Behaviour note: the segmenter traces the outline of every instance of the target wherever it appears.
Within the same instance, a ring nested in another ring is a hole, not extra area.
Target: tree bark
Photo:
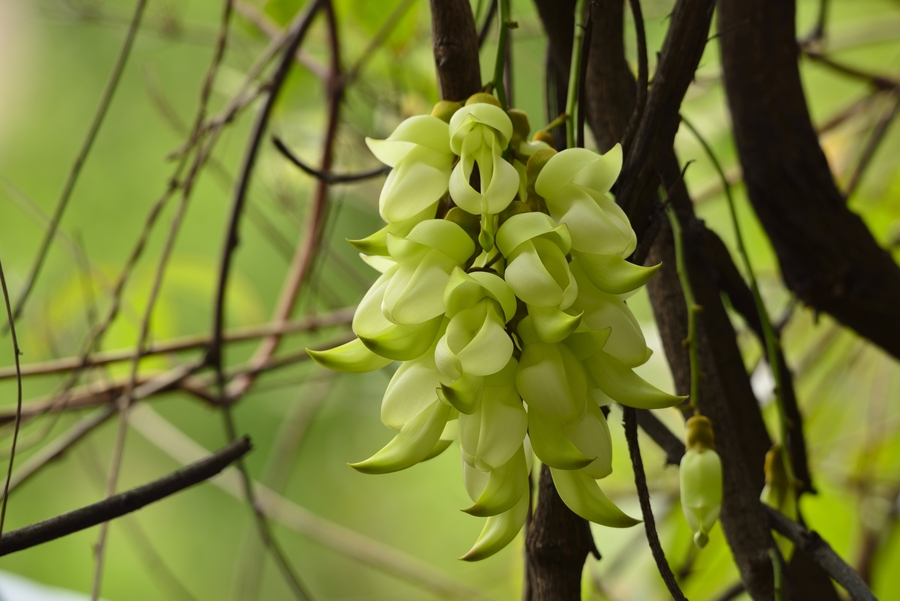
[[[471,7],[468,0],[430,0],[433,49],[441,99],[445,100],[464,101],[473,94],[478,92],[482,86],[480,70],[478,36]]]
[[[579,601],[581,597],[581,576],[587,555],[595,547],[588,522],[573,513],[560,498],[555,488],[549,468],[544,465],[541,470],[537,507],[531,520],[526,539],[527,559],[527,575],[531,601]]]
[[[725,86],[748,195],[777,252],[786,285],[805,303],[832,316],[900,359],[900,271],[887,252],[880,248],[861,219],[847,208],[842,194],[838,191],[810,120],[800,79],[795,31],[795,3],[791,0],[720,0],[719,5],[719,31],[726,32],[720,38]]]

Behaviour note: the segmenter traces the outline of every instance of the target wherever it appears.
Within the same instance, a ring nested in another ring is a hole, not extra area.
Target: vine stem
[[[773,569],[774,589],[774,597],[775,601],[783,601],[783,595],[782,588],[783,578],[781,558],[778,551],[774,547],[767,550],[771,559]]]
[[[789,481],[793,487],[796,483],[790,452],[790,421],[787,415],[783,393],[783,379],[781,371],[778,366],[781,353],[779,342],[772,325],[771,319],[761,296],[757,280],[741,233],[731,186],[718,159],[705,139],[688,119],[682,115],[681,120],[697,139],[710,159],[722,183],[727,201],[738,250],[749,281],[749,285],[762,327],[767,359],[775,382],[774,393],[780,424],[783,462]]]
[[[578,121],[575,117],[578,93],[578,78],[581,64],[584,11],[584,0],[577,0],[575,11],[575,26],[569,76],[566,111],[569,117],[566,123],[567,148],[575,148],[575,135],[576,125]]]
[[[496,56],[493,83],[499,102],[504,110],[508,108],[507,103],[507,97],[504,82],[504,75],[506,51],[508,40],[508,34],[510,23],[510,7],[509,0],[499,0],[499,10],[500,14],[499,27],[499,37]]]
[[[682,230],[674,209],[667,201],[667,195],[665,189],[661,187],[660,192],[663,198],[664,208],[672,229],[675,249],[677,274],[681,285],[687,310],[688,326],[688,338],[682,343],[688,345],[689,351],[691,382],[690,387],[690,406],[694,411],[695,415],[701,413],[697,404],[699,393],[699,382],[701,375],[699,361],[697,339],[697,314],[702,309],[696,302],[689,279],[684,254]]]

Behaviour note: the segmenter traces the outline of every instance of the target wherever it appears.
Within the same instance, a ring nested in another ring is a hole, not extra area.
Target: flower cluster
[[[458,439],[465,485],[474,505],[464,511],[488,519],[479,538],[463,560],[486,558],[510,543],[523,525],[529,506],[528,478],[533,455],[549,467],[559,496],[577,515],[606,526],[627,527],[638,523],[613,504],[596,482],[611,473],[612,445],[604,411],[612,401],[638,408],[662,408],[684,400],[654,388],[632,371],[651,355],[639,326],[624,299],[648,281],[657,270],[626,262],[637,243],[628,219],[608,194],[621,169],[622,155],[619,145],[604,155],[578,148],[554,152],[541,131],[530,141],[526,114],[501,108],[492,95],[476,94],[463,105],[441,101],[431,115],[408,118],[385,140],[366,140],[377,158],[393,168],[382,191],[378,208],[387,226],[367,238],[352,242],[382,274],[361,301],[352,324],[358,339],[329,351],[309,351],[318,362],[333,369],[356,372],[378,369],[393,361],[402,361],[384,394],[380,418],[398,435],[371,458],[351,466],[362,472],[377,474],[401,470],[436,456]]]

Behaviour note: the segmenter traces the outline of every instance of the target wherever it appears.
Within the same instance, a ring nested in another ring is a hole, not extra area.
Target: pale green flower
[[[382,308],[386,290],[399,266],[395,264],[380,276],[365,295],[358,306],[352,322],[353,330],[365,346],[380,356],[391,359],[405,361],[417,358],[427,351],[434,343],[444,318],[441,314],[421,323],[402,325],[395,324],[385,317]]]
[[[382,306],[384,317],[391,322],[399,324],[418,324],[444,314],[443,293],[451,272],[455,267],[464,263],[474,252],[475,246],[468,234],[458,225],[450,221],[431,219],[417,224],[406,237],[387,234],[387,245],[391,258],[396,261],[397,267],[385,288]]]
[[[693,416],[687,422],[687,448],[680,465],[680,482],[682,510],[687,521],[694,534],[693,540],[698,547],[702,548],[707,544],[709,533],[716,522],[720,512],[722,500],[722,466],[720,458],[714,449],[712,427],[710,422],[705,416]]]
[[[551,157],[543,167],[535,182],[535,191],[543,198],[552,217],[561,224],[567,225],[571,234],[573,251],[604,255],[615,254],[625,258],[632,253],[636,245],[636,237],[624,212],[607,193],[618,176],[622,163],[622,148],[617,145],[605,155],[599,155],[592,151],[580,148],[567,149]]]
[[[511,359],[505,368],[499,372],[485,378],[481,400],[470,414],[460,413],[458,426],[460,446],[463,458],[468,465],[485,472],[490,471],[506,463],[521,445],[526,433],[528,417],[516,387],[515,377],[518,364],[515,359]]]
[[[650,358],[652,351],[648,348],[639,323],[624,301],[622,296],[605,293],[595,286],[584,272],[581,258],[573,260],[568,266],[577,284],[578,295],[569,310],[583,313],[582,321],[585,326],[593,330],[612,329],[604,350],[630,367],[636,367],[643,364]]]
[[[416,225],[424,221],[434,219],[438,203],[434,203],[419,213],[407,219],[391,223],[374,233],[362,239],[356,240],[347,240],[364,255],[388,256],[387,235],[391,234],[402,237],[406,237]]]
[[[578,287],[569,267],[566,255],[571,247],[571,239],[566,226],[557,224],[546,214],[535,212],[513,215],[499,228],[496,239],[498,247],[508,261],[504,277],[516,295],[528,305],[564,309],[572,305],[578,294]]]
[[[382,218],[389,223],[407,220],[422,212],[439,200],[448,191],[448,181],[454,159],[454,155],[450,148],[448,124],[439,118],[431,116],[415,116],[403,121],[386,140],[365,139],[372,153],[382,162],[393,168],[384,184],[379,201],[379,208]]]
[[[444,292],[443,299],[446,314],[450,319],[446,332],[438,343],[435,353],[436,362],[441,372],[453,381],[459,380],[464,374],[472,376],[486,376],[498,372],[506,366],[512,356],[513,344],[504,328],[505,323],[515,315],[516,306],[515,296],[504,280],[497,275],[486,272],[475,272],[469,275],[457,267],[453,271]]]
[[[458,206],[469,213],[487,215],[499,213],[514,199],[519,187],[519,177],[516,169],[502,157],[512,135],[512,124],[506,112],[498,106],[484,102],[475,102],[458,110],[449,121],[450,147],[460,158],[450,177],[449,184],[450,196]],[[478,168],[480,184],[478,191],[470,185],[470,178],[476,164]]]
[[[587,377],[581,363],[565,345],[545,343],[539,339],[531,324],[532,318],[527,317],[519,323],[517,330],[522,342],[523,346],[516,377],[516,384],[520,394],[529,407],[529,411],[535,410],[560,424],[568,422],[582,415],[586,409],[586,404],[588,397]],[[536,449],[538,441],[533,441]]]

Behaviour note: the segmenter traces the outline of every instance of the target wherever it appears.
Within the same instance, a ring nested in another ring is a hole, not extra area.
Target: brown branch
[[[872,73],[843,64],[825,55],[814,49],[807,44],[800,44],[799,48],[803,55],[813,61],[821,64],[836,72],[854,79],[865,81],[879,91],[892,91],[900,87],[900,80],[894,79],[878,74]]]
[[[630,147],[646,107],[647,93],[649,74],[646,35],[640,0],[628,0],[631,10],[635,26],[638,57],[638,71],[636,93],[636,99],[633,112],[622,137],[622,143],[625,148]]]
[[[305,230],[299,241],[291,264],[282,285],[271,322],[278,324],[286,322],[291,316],[296,300],[313,269],[323,237],[330,188],[327,182],[318,180]],[[329,8],[328,17],[330,64],[328,77],[326,81],[326,97],[328,105],[328,113],[321,158],[320,171],[327,173],[331,168],[344,91],[340,47],[336,26]],[[251,364],[262,365],[268,361],[277,350],[281,342],[281,336],[272,335],[265,338],[254,353]],[[255,373],[250,372],[231,382],[225,396],[232,402],[240,398],[252,385],[255,379]]]
[[[148,484],[119,494],[96,503],[5,534],[0,538],[0,557],[54,540],[130,513],[213,477],[230,464],[251,450],[250,438],[245,437],[230,444],[209,457]]]
[[[794,544],[820,566],[837,582],[846,589],[854,601],[877,601],[875,596],[856,571],[843,560],[820,535],[814,531],[810,531],[770,507],[764,506],[765,511],[770,525],[776,531],[790,539]]]
[[[585,561],[594,546],[590,528],[587,521],[573,513],[560,498],[555,488],[549,468],[545,465],[541,470],[537,505],[526,533],[527,563],[527,578],[531,593],[530,601],[578,601],[581,597],[581,577]]]
[[[8,501],[8,496],[14,463],[22,415],[23,392],[20,359],[21,352],[19,347],[12,307],[2,264],[0,262],[0,285],[2,285],[2,291],[8,319],[8,326],[11,333],[12,347],[17,377],[17,397],[15,413],[15,423],[6,478],[4,485],[2,503],[0,507],[0,535],[2,535]]]
[[[636,409],[623,406],[624,426],[625,436],[628,444],[638,496],[642,512],[647,539],[658,570],[672,598],[678,601],[687,601],[676,580],[661,545],[657,531],[650,501],[649,491],[642,461],[638,437]]]
[[[270,323],[234,329],[223,334],[223,342],[230,343],[257,339],[265,336],[313,332],[321,329],[350,323],[356,307],[348,307],[320,315],[314,315],[281,323]],[[121,349],[90,354],[84,360],[80,357],[71,357],[43,362],[22,365],[22,377],[51,374],[78,369],[83,363],[85,367],[100,366],[133,359],[135,353],[134,349]],[[193,350],[208,346],[211,339],[208,335],[192,335],[147,345],[142,357]],[[1,368],[0,373],[0,380],[16,377],[15,368]]]
[[[288,160],[302,171],[328,184],[345,183],[349,183],[367,180],[390,173],[391,168],[387,166],[383,166],[359,173],[351,174],[338,174],[322,171],[314,168],[308,165],[304,162],[291,150],[286,145],[278,136],[272,134],[271,138],[274,145],[279,152]]]
[[[433,49],[441,98],[446,100],[463,101],[481,89],[482,85],[479,62],[479,43],[471,7],[468,0],[430,0]]]
[[[738,0],[723,0],[719,4],[719,29],[724,29],[742,21],[748,23],[720,39],[724,79],[738,150],[750,200],[775,249],[786,285],[798,298],[818,311],[826,312],[896,357],[900,357],[900,271],[889,254],[880,247],[862,220],[846,206],[845,199],[836,186],[812,125],[800,79],[795,31],[795,3],[771,0],[749,3]]]
[[[81,171],[107,113],[133,46],[145,8],[148,0],[137,0],[135,10],[126,36],[86,136],[71,168],[63,189],[58,200],[48,229],[43,238],[36,258],[26,279],[24,286],[17,299],[13,313],[15,320],[20,317],[26,301],[32,290],[48,254],[49,250]]]
[[[207,363],[221,372],[225,300],[226,289],[234,252],[238,243],[238,230],[249,185],[262,139],[274,106],[292,65],[294,56],[304,39],[318,10],[324,4],[324,0],[313,0],[295,22],[280,61],[273,76],[265,102],[257,114],[251,133],[234,192],[219,271],[215,298],[213,328],[207,359]]]
[[[844,193],[845,199],[849,199],[853,194],[857,188],[866,169],[870,164],[875,152],[886,134],[888,129],[900,110],[900,83],[898,83],[894,96],[892,104],[883,112],[875,126],[868,140],[858,163],[851,176]]]

